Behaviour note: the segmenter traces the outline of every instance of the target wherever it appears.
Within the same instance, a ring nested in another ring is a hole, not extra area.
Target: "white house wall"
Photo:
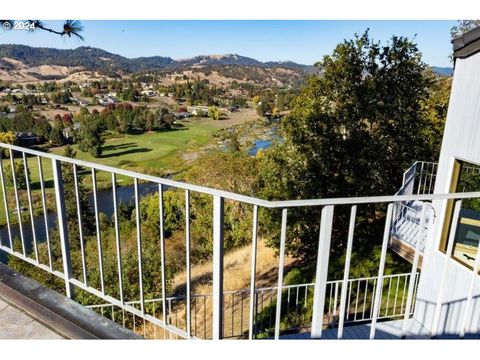
[[[454,158],[480,164],[480,52],[467,58],[456,60],[452,89],[435,186],[435,193],[449,193]],[[415,318],[424,324],[427,329],[432,330],[433,318],[438,294],[445,255],[439,251],[442,227],[444,221],[446,205],[445,201],[435,201],[434,205],[436,216],[432,239],[425,250],[425,258],[422,268],[422,274],[419,285],[415,314]],[[472,271],[454,260],[449,258],[447,275],[444,281],[441,320],[439,324],[439,333],[458,334],[460,328],[471,279]],[[480,277],[477,275],[474,293],[474,301],[467,321],[467,331],[480,331]]]

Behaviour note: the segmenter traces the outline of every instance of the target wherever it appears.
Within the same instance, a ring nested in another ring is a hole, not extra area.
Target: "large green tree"
[[[87,152],[91,154],[92,156],[97,158],[101,156],[102,152],[102,146],[104,142],[102,135],[102,131],[103,129],[98,115],[90,117],[84,121],[82,121],[79,133],[79,146],[81,151]]]
[[[284,141],[268,152],[262,174],[264,194],[268,199],[300,199],[357,196],[388,195],[395,193],[401,183],[403,171],[416,160],[431,160],[435,151],[428,140],[429,122],[423,109],[432,82],[416,44],[406,38],[395,36],[385,45],[372,41],[366,31],[362,36],[339,43],[332,53],[316,64],[320,74],[310,76],[304,89],[296,99],[291,113],[282,121],[280,129]],[[307,259],[317,251],[320,208],[306,208],[290,211],[289,218],[290,227],[288,248],[293,254]],[[364,235],[366,246],[364,253],[374,253],[372,246],[382,237],[376,236],[383,226],[380,220],[377,226],[370,224]],[[340,228],[344,230],[348,215],[347,209],[336,208]],[[363,218],[378,219],[378,209],[365,206]],[[337,241],[332,246],[341,248],[345,232],[339,231],[334,234]],[[362,234],[358,233],[355,239],[361,241]],[[274,228],[279,228],[275,215]]]

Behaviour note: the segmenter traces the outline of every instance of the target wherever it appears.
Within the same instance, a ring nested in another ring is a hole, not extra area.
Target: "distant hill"
[[[6,70],[12,67],[11,59],[22,62],[25,66],[32,67],[45,65],[75,67],[88,71],[95,71],[110,75],[116,75],[155,70],[171,67],[179,68],[185,67],[215,65],[216,66],[229,66],[234,65],[264,67],[274,68],[279,67],[300,70],[311,71],[311,66],[299,64],[290,61],[284,62],[263,62],[236,54],[214,55],[203,55],[185,59],[174,60],[169,57],[158,56],[131,58],[127,58],[101,49],[90,47],[79,47],[75,49],[61,49],[32,47],[23,45],[9,44],[0,46],[0,67]],[[10,58],[10,62],[4,60]]]
[[[7,58],[17,60],[28,66],[52,65],[72,67],[81,67],[85,70],[92,71],[99,71],[108,74],[115,72],[123,72],[128,73],[161,68],[173,62],[173,59],[159,56],[130,59],[96,48],[88,47],[80,47],[72,50],[68,49],[40,48],[21,45],[0,45],[0,59]]]
[[[453,68],[451,67],[442,67],[432,66],[432,68],[433,72],[440,76],[452,76],[453,74]]]

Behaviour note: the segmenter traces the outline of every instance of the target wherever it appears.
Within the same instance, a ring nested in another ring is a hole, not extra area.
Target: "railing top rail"
[[[144,174],[136,172],[109,166],[71,158],[22,147],[14,145],[6,144],[0,142],[0,146],[8,149],[46,158],[52,159],[85,167],[93,168],[97,170],[104,171],[142,180],[173,187],[196,192],[220,196],[229,199],[260,206],[269,207],[269,201],[229,192],[206,187],[154,176]]]
[[[453,193],[443,194],[401,195],[376,196],[360,197],[350,197],[296,200],[287,200],[277,201],[265,200],[249,196],[242,195],[225,191],[154,176],[85,161],[39,151],[8,144],[0,143],[0,147],[10,149],[32,155],[44,157],[95,169],[142,180],[173,187],[211,195],[223,197],[223,198],[260,206],[267,208],[279,208],[302,207],[336,205],[351,205],[394,202],[413,201],[420,201],[473,198],[480,198],[480,192]]]

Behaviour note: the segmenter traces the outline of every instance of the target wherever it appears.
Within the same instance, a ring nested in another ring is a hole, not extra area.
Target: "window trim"
[[[440,241],[437,250],[445,256],[446,256],[446,249],[448,241],[449,233],[451,228],[453,213],[454,198],[446,201],[446,203],[442,225],[442,229],[440,235]],[[446,192],[451,193],[456,193],[456,187],[458,184],[458,180],[460,173],[461,166],[461,162],[468,163],[475,165],[480,167],[480,163],[475,162],[470,160],[465,160],[461,158],[457,157],[452,157],[452,161],[449,167],[449,174]],[[473,270],[473,266],[454,256],[454,251],[449,259],[453,260],[458,264],[470,270]]]

